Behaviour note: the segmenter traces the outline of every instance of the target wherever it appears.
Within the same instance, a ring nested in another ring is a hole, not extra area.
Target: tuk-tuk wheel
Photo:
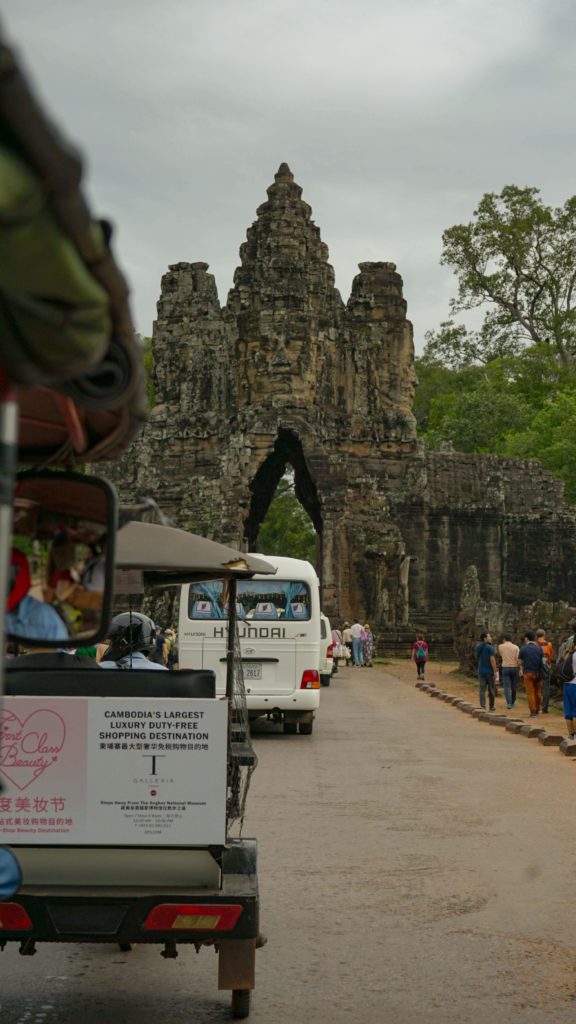
[[[301,735],[311,735],[313,731],[313,721],[309,722],[299,722],[299,731]]]
[[[296,734],[298,726],[297,721],[284,720],[283,726],[283,730],[284,734]]]
[[[248,1017],[250,1013],[251,997],[251,989],[237,989],[232,991],[231,1009],[233,1018],[238,1019],[243,1019]]]

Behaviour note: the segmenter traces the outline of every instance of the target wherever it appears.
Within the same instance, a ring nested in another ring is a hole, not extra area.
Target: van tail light
[[[204,904],[175,904],[158,904],[150,912],[143,925],[143,931],[154,931],[192,930],[201,931],[229,931],[234,928],[242,912],[242,906],[237,904],[218,904],[214,905]]]
[[[332,643],[328,646],[326,654],[327,658],[333,658],[333,655],[334,643]]]
[[[21,905],[14,903],[0,903],[0,937],[3,930],[12,931],[22,930],[23,931],[32,929],[32,922],[27,912]]]
[[[302,675],[301,685],[300,689],[320,689],[320,683],[319,672],[316,670],[305,670]]]

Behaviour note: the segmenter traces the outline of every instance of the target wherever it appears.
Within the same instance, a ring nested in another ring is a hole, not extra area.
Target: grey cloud
[[[55,116],[88,155],[90,191],[97,209],[116,220],[119,252],[132,282],[139,330],[149,334],[161,277],[168,264],[183,259],[206,259],[216,276],[222,301],[230,287],[239,247],[280,161],[288,160],[329,246],[338,286],[346,299],[358,262],[367,258],[392,260],[398,264],[418,341],[445,316],[454,286],[450,272],[439,266],[442,229],[469,218],[482,193],[512,182],[541,186],[545,201],[560,203],[573,191],[574,144],[571,129],[574,94],[574,14],[563,0],[504,0],[490,7],[479,0],[407,0],[401,5],[383,0],[289,0],[218,0],[210,5],[196,0],[101,0],[98,4],[81,0],[4,0],[4,17],[12,37],[18,40]]]

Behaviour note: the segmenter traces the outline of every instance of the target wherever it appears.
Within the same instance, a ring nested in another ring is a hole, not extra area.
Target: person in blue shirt
[[[486,690],[488,690],[490,712],[495,710],[495,680],[497,673],[496,659],[491,634],[483,631],[480,636],[480,641],[476,646],[475,651],[478,668],[479,694],[480,706],[486,710]]]
[[[542,671],[543,653],[542,648],[536,639],[535,631],[527,631],[524,637],[524,642],[520,649],[518,657],[520,670],[522,676],[530,710],[530,717],[536,717],[540,711],[542,703]]]
[[[31,584],[30,571],[26,555],[17,548],[13,548],[11,555],[11,567],[10,590],[7,598],[5,618],[5,633],[14,637],[34,641],[69,641],[69,631],[64,621],[51,605],[35,598],[28,594]]]

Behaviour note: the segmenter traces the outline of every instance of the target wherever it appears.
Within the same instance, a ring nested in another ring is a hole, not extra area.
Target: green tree
[[[281,480],[267,513],[260,527],[258,538],[258,544],[263,553],[299,558],[315,563],[317,537],[313,524],[295,495],[293,479],[289,476],[285,476]]]
[[[502,390],[492,382],[484,380],[479,382],[469,390],[433,399],[431,404],[427,439],[429,448],[438,448],[442,441],[450,440],[458,451],[505,454],[508,435],[511,431],[522,432],[532,420],[532,410],[516,395]]]
[[[569,501],[576,502],[576,393],[572,390],[559,393],[552,402],[543,407],[536,415],[528,428],[519,433],[512,434],[506,439],[505,454],[521,458],[537,458],[543,466],[564,480],[566,497]]]
[[[487,364],[465,366],[459,371],[451,370],[425,358],[418,362],[418,376],[426,382],[419,419],[429,447],[436,449],[443,440],[451,440],[459,450],[501,453],[505,452],[507,435],[520,433],[542,409],[553,403],[555,396],[572,387],[573,374],[559,364],[550,347],[544,344],[526,349],[518,355],[493,360]]]
[[[504,347],[509,355],[512,348],[528,344],[548,344],[565,366],[570,364],[576,351],[576,196],[569,198],[563,207],[554,210],[542,204],[538,188],[505,186],[500,194],[488,193],[483,196],[469,224],[454,226],[444,232],[442,262],[453,269],[458,279],[458,295],[450,306],[454,314],[484,306],[488,307],[480,333],[467,339],[460,333],[455,349],[461,353],[467,342],[492,357]],[[450,321],[444,325],[457,333],[462,331]],[[438,349],[440,340],[433,335],[432,340]]]

